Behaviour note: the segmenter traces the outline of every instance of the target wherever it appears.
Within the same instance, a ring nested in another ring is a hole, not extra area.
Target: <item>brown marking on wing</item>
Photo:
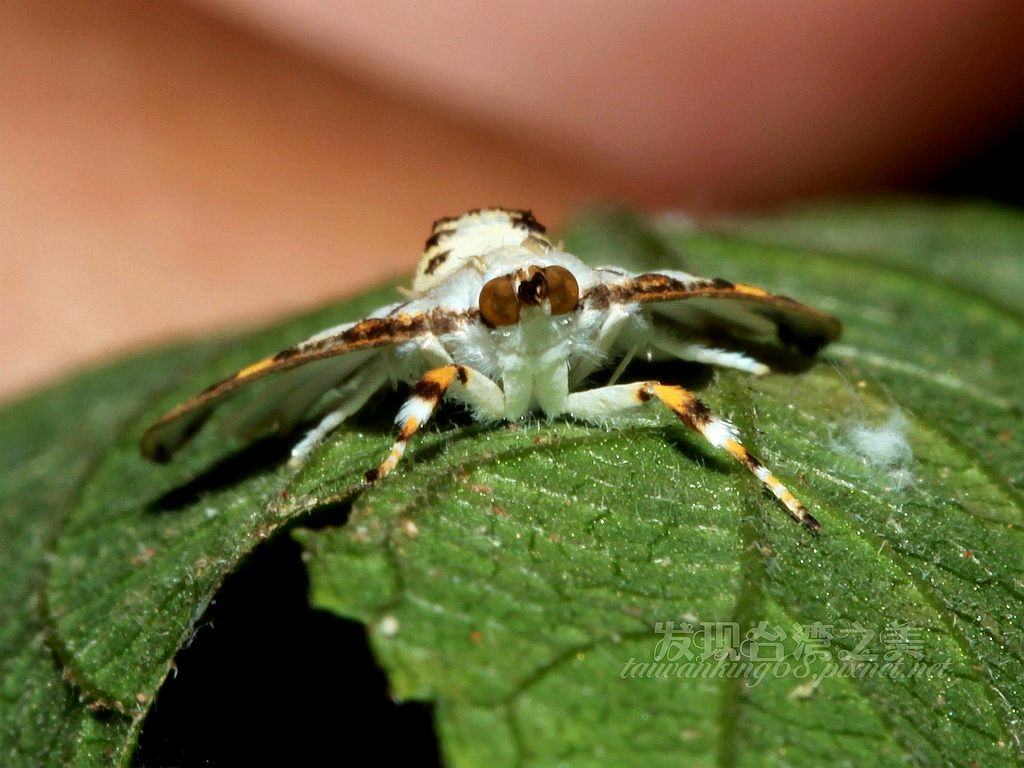
[[[750,301],[764,306],[766,316],[777,324],[782,342],[795,344],[810,354],[840,336],[841,324],[835,317],[786,296],[771,293],[755,286],[732,282],[719,278],[698,278],[685,282],[660,273],[647,273],[621,282],[594,285],[581,296],[581,302],[592,308],[605,309],[614,304],[659,302],[700,298],[715,298]],[[814,334],[801,333],[784,321],[787,314],[814,325]]]
[[[541,234],[545,233],[546,229],[534,216],[530,210],[516,209],[510,209],[499,207],[482,207],[469,210],[457,216],[442,217],[434,221],[432,227],[433,231],[452,229],[462,219],[487,212],[501,212],[506,214],[514,224],[520,225],[534,232]]]
[[[480,209],[472,209],[459,216],[449,216],[441,217],[435,220],[432,225],[432,231],[435,233],[441,230],[446,230],[451,229],[453,224],[461,217],[479,212]]]
[[[477,208],[469,210],[459,216],[438,218],[433,224],[431,234],[425,243],[424,252],[428,252],[439,245],[450,235],[458,229],[458,225],[462,220],[486,213],[502,213],[507,216],[512,227],[525,230],[530,236],[534,236],[548,245],[551,245],[544,236],[546,231],[544,225],[537,221],[530,210],[507,209],[495,207],[493,208]],[[431,270],[426,272],[431,275]]]
[[[545,235],[546,229],[534,216],[530,210],[513,210],[505,209],[511,219],[519,226],[524,227],[534,234]]]
[[[594,308],[607,308],[610,304],[621,303],[666,301],[702,297],[745,298],[770,298],[801,307],[805,306],[787,297],[775,295],[754,286],[738,284],[719,278],[699,278],[686,282],[658,273],[648,273],[617,283],[596,285],[585,292],[583,298]]]
[[[436,309],[428,313],[404,313],[363,320],[336,334],[313,341],[304,342],[248,365],[232,375],[210,386],[164,415],[148,428],[141,439],[142,454],[155,461],[165,461],[199,429],[221,400],[233,394],[243,386],[271,374],[286,371],[305,364],[355,351],[402,343],[429,333],[440,334],[453,332],[479,314],[476,310],[457,313]],[[191,422],[182,425],[184,430],[169,444],[159,438],[161,430],[181,418]]]
[[[450,250],[445,250],[431,257],[428,262],[424,270],[425,274],[432,275],[439,267],[443,265],[450,255]],[[428,240],[428,249],[430,244]]]
[[[438,245],[442,239],[450,234],[452,230],[448,229],[435,229],[425,242],[424,251],[428,251]]]
[[[430,330],[434,335],[439,336],[454,332],[470,323],[480,320],[480,309],[471,309],[460,312],[452,312],[439,309],[435,309],[429,314]]]

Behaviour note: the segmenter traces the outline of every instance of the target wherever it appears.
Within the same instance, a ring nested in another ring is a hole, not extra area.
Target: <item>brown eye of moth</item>
[[[519,321],[520,311],[519,299],[513,286],[512,276],[508,275],[490,280],[483,286],[479,298],[479,307],[483,320],[491,326],[502,326],[515,324]]]
[[[552,315],[559,315],[567,313],[576,308],[579,297],[578,283],[573,275],[569,270],[559,266],[550,266],[543,269],[543,273],[547,283],[547,289]]]

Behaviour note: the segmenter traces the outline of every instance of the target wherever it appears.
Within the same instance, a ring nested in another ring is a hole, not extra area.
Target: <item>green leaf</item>
[[[823,535],[810,539],[743,473],[667,420],[606,432],[565,424],[530,424],[516,431],[444,427],[403,472],[357,500],[347,527],[297,534],[310,551],[315,603],[365,622],[397,696],[434,700],[446,756],[453,765],[590,764],[792,765],[1008,762],[1021,757],[1022,650],[1020,380],[1024,344],[1019,313],[937,275],[924,250],[873,253],[851,236],[847,254],[795,243],[762,244],[737,221],[707,229],[668,227],[655,234],[631,220],[596,218],[584,223],[571,245],[603,262],[650,266],[682,262],[697,273],[761,284],[835,313],[846,322],[845,338],[808,374],[755,380],[721,371],[701,395],[740,426],[756,451],[787,479],[823,522]],[[831,673],[822,663],[790,676],[704,677],[631,677],[639,664],[655,662],[658,622],[735,624],[740,636],[759,625],[786,630],[784,654],[803,649],[794,626],[834,625],[833,649],[855,650],[858,626],[873,634],[872,651],[916,659],[879,643],[899,625],[909,626],[924,667],[916,677],[869,663],[860,677]],[[884,426],[898,412],[905,420],[912,463],[874,465],[855,444],[856,429]],[[979,211],[959,216],[958,240],[970,243],[999,228]],[[1004,258],[991,265],[977,252],[971,267],[975,283],[984,284],[989,268],[1006,277]],[[335,456],[331,448],[318,457],[323,492],[329,492]],[[855,232],[852,213],[818,211],[824,231],[839,217]],[[913,270],[913,254],[930,264]]]
[[[139,724],[126,717],[94,711],[79,699],[79,692],[66,682],[61,666],[46,641],[40,606],[45,597],[41,592],[51,549],[62,534],[63,525],[83,482],[110,448],[126,421],[131,420],[183,365],[189,365],[204,355],[204,347],[169,349],[89,373],[5,408],[0,414],[0,558],[0,718],[0,754],[5,765],[96,765],[128,759]]]
[[[219,435],[217,417],[181,457],[168,465],[155,465],[141,459],[138,442],[145,426],[186,396],[258,357],[339,321],[339,309],[333,306],[232,344],[215,361],[178,380],[174,391],[149,404],[119,437],[81,489],[53,552],[45,589],[47,615],[55,645],[69,675],[87,699],[103,707],[137,717],[145,713],[172,664],[173,656],[185,643],[223,580],[261,542],[268,539],[296,514],[317,504],[289,491],[295,475],[283,465],[289,448],[287,442],[266,438],[243,448]],[[366,438],[341,434],[338,445],[353,445],[348,482],[371,460]],[[363,313],[385,301],[381,291],[351,303],[347,312]]]
[[[289,442],[266,437],[247,447],[217,435],[222,414],[169,466],[147,465],[138,455],[137,440],[151,419],[209,382],[329,324],[359,317],[393,295],[383,291],[232,341],[167,350],[97,371],[0,411],[0,557],[0,752],[14,764],[125,762],[165,677],[221,583],[259,543],[290,529],[307,550],[314,605],[364,622],[395,697],[431,700],[444,758],[449,765],[636,765],[1008,764],[1022,761],[1024,682],[1021,400],[1024,217],[1004,210],[887,201],[876,205],[817,209],[771,220],[648,224],[624,215],[592,214],[569,234],[570,249],[594,261],[637,267],[670,266],[765,286],[841,316],[845,335],[809,372],[759,378],[680,365],[626,372],[691,385],[714,410],[738,423],[750,447],[806,502],[824,526],[817,538],[795,525],[749,474],[687,433],[676,420],[654,413],[611,430],[533,421],[514,429],[476,425],[449,408],[417,440],[400,470],[361,494],[359,480],[386,452],[399,396],[384,395],[332,438],[300,472],[284,468]],[[860,631],[873,635],[865,651],[894,654],[918,672],[869,660],[853,674],[806,655],[812,644],[801,632],[831,626],[830,654],[855,651]],[[710,671],[664,664],[697,638],[684,626],[718,628],[741,657]],[[344,526],[303,528],[310,512],[354,501]],[[753,664],[751,653],[771,650],[787,658],[792,668]],[[782,633],[759,651],[741,643],[747,631]],[[667,621],[684,630],[672,645],[658,644]],[[910,631],[910,646],[891,644],[898,626]]]

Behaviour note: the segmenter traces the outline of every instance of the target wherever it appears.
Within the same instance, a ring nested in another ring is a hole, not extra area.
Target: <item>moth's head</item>
[[[466,268],[480,271],[481,260],[493,252],[522,246],[536,253],[554,247],[545,235],[545,228],[527,211],[496,208],[485,208],[471,211],[457,217],[441,219],[435,222],[413,281],[413,291],[425,291],[438,287]]]
[[[483,321],[493,327],[507,326],[518,323],[523,311],[538,309],[546,315],[556,316],[566,314],[576,309],[579,301],[579,287],[575,276],[565,267],[554,265],[544,267],[532,265],[487,281],[480,291],[478,304]]]

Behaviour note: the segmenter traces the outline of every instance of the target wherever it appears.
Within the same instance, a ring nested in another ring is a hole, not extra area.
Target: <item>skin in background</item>
[[[203,0],[194,6],[107,0],[12,0],[0,9],[0,270],[0,329],[8,355],[0,374],[0,398],[87,361],[173,335],[267,318],[411,272],[432,219],[481,205],[529,206],[548,226],[558,226],[576,206],[598,199],[708,211],[738,210],[817,195],[868,191],[920,182],[958,162],[1001,134],[1024,112],[1024,59],[1018,55],[1024,5],[1014,2],[851,0],[847,2],[618,2],[484,4],[468,0],[323,3],[313,0]]]

